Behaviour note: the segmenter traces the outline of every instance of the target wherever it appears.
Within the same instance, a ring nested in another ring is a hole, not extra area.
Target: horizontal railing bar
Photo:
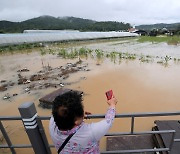
[[[115,118],[122,118],[137,117],[145,117],[160,116],[171,116],[180,115],[180,112],[178,111],[174,111],[176,112],[153,112],[137,113],[132,113],[120,114],[116,114]],[[87,118],[94,118],[92,119],[100,118],[104,118],[105,116],[105,114],[94,114],[92,115],[87,115]],[[50,118],[50,116],[39,116],[41,117],[36,117],[42,120],[49,120]]]
[[[174,139],[174,142],[180,142],[180,139]]]
[[[11,147],[16,148],[32,148],[32,145],[20,144],[16,145],[12,145]],[[0,148],[11,148],[7,145],[0,145]],[[52,144],[51,144],[48,146],[53,148],[56,147]]]
[[[158,134],[171,133],[175,133],[175,130],[164,130],[162,131],[152,131],[138,132],[134,132],[133,134],[126,132],[128,133],[124,132],[126,133],[109,133],[104,136],[111,136],[126,135],[134,135],[149,134]],[[10,147],[17,148],[29,148],[33,146],[31,145],[13,145]],[[11,148],[7,145],[0,145],[0,148]],[[179,142],[180,140],[180,139],[174,139],[175,142]],[[49,147],[54,147],[54,145],[52,144],[50,144]]]
[[[21,120],[23,119],[19,116],[0,116],[0,120],[4,121],[9,120]]]
[[[32,148],[32,145],[20,144],[18,145],[13,145],[10,147],[15,148]],[[0,148],[11,148],[7,145],[0,145]]]
[[[116,114],[115,118],[122,118],[137,117],[145,117],[160,116],[171,116],[180,115],[180,114],[179,110],[178,112],[154,112],[140,113],[131,113],[127,114],[129,113],[125,114]],[[102,114],[96,114],[94,115],[87,115],[87,118],[103,118],[106,116]]]
[[[115,153],[133,153],[146,152],[157,152],[168,151],[171,149],[167,148],[159,148],[157,149],[144,149],[130,150],[125,150],[111,151],[105,151],[101,152],[101,154],[112,153],[110,154]]]
[[[50,120],[51,116],[37,116],[36,118],[40,120]]]
[[[145,117],[160,116],[171,116],[180,115],[180,114],[179,110],[178,112],[174,111],[176,112],[153,112],[137,113],[132,113],[120,114],[116,114],[115,118],[122,118],[137,117]],[[13,117],[7,116],[0,116],[0,120],[21,120],[23,119],[19,116],[11,116]],[[87,118],[92,118],[94,119],[99,118],[103,118],[106,116],[103,114],[95,114],[93,115],[87,115]],[[49,120],[51,116],[38,116],[37,119],[44,120]]]
[[[161,131],[151,131],[137,132],[133,132],[133,134],[130,132],[118,133],[120,132],[116,133],[109,133],[104,136],[111,136],[126,135],[136,135],[151,134],[163,134],[170,133],[174,133],[177,131],[173,130],[163,130]]]

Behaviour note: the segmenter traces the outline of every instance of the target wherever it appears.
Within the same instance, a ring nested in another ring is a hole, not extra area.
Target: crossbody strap
[[[63,143],[58,150],[58,154],[59,154],[68,142],[71,138],[76,132],[75,132],[71,134],[70,134]]]

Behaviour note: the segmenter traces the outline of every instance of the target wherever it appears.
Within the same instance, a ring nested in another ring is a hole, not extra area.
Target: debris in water
[[[47,95],[39,99],[40,104],[38,105],[43,108],[48,108],[48,109],[52,108],[53,102],[56,97],[70,91],[74,91],[78,92],[79,95],[81,95],[84,93],[81,91],[74,90],[61,88],[59,89],[58,89],[55,91],[54,91]]]
[[[0,92],[1,92],[8,90],[10,86],[11,87],[15,85],[30,84],[22,89],[25,90],[23,91],[30,93],[30,91],[34,90],[43,89],[51,87],[56,88],[60,87],[64,87],[66,85],[70,85],[79,82],[81,79],[79,81],[75,81],[66,83],[64,83],[65,80],[69,78],[71,74],[76,72],[83,71],[90,71],[90,69],[88,69],[88,64],[86,63],[82,63],[82,61],[78,61],[74,63],[68,63],[63,66],[58,66],[60,67],[52,68],[48,63],[48,66],[44,66],[44,68],[36,73],[28,76],[26,75],[27,76],[22,75],[22,72],[30,71],[26,68],[24,68],[17,71],[20,72],[16,74],[18,75],[17,83],[11,82],[12,81],[1,80],[0,83],[5,83],[0,85]]]
[[[25,68],[22,69],[17,71],[18,72],[26,72],[31,71],[29,69]]]
[[[63,76],[62,75],[62,79],[64,79],[64,80],[68,78],[70,76],[68,74]]]
[[[0,92],[6,91],[7,89],[7,87],[2,85],[1,87],[0,85]]]
[[[88,78],[84,77],[80,77],[80,80],[86,80]]]
[[[59,86],[64,87],[64,84],[62,83],[59,84],[61,85]]]
[[[18,82],[19,86],[21,84],[27,84],[28,82],[27,83],[28,79],[25,77],[24,77],[20,74],[18,74],[19,80],[18,78]]]
[[[10,99],[11,98],[8,92],[7,94],[4,94],[6,95],[2,98],[5,100]]]
[[[31,83],[31,81],[29,80],[27,80],[23,83],[26,84]]]
[[[27,88],[26,87],[25,92],[29,92],[30,90],[31,89]]]
[[[6,80],[1,80],[0,82],[2,83],[6,82]]]
[[[5,83],[1,85],[0,86],[0,92],[6,91],[8,88],[9,87],[15,86],[14,85],[15,83],[11,81]]]

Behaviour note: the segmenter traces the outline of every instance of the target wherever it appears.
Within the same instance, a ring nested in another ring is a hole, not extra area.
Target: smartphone
[[[110,90],[105,93],[108,101],[109,100],[111,99],[113,95],[113,91],[111,90]]]

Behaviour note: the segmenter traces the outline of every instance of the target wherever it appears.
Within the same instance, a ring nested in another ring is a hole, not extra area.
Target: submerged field
[[[24,102],[30,101],[35,103],[39,115],[51,115],[51,109],[44,109],[38,106],[40,98],[58,88],[64,87],[83,91],[85,93],[84,98],[84,102],[85,110],[97,114],[104,114],[107,108],[105,92],[112,88],[118,100],[117,113],[152,112],[157,112],[180,111],[179,100],[180,82],[179,78],[180,72],[180,44],[170,44],[164,41],[154,43],[139,40],[144,38],[128,38],[126,39],[102,40],[75,42],[47,44],[41,44],[35,48],[30,46],[28,50],[23,46],[19,51],[17,46],[10,49],[6,48],[1,48],[0,63],[0,106],[0,116],[15,116],[19,115],[18,106]],[[7,129],[13,142],[17,144],[24,144],[29,142],[26,137],[20,138],[24,131],[24,126],[20,123],[16,123],[3,122]],[[161,119],[157,117],[155,118],[145,118],[137,119],[135,126],[135,131],[144,130],[151,130],[154,119]],[[130,131],[130,119],[116,119],[111,131]],[[50,144],[51,142],[48,133],[48,122],[45,120],[44,125]],[[105,138],[101,143],[101,149],[105,149]],[[24,153],[24,148],[17,153]],[[91,122],[91,119],[86,122]]]

